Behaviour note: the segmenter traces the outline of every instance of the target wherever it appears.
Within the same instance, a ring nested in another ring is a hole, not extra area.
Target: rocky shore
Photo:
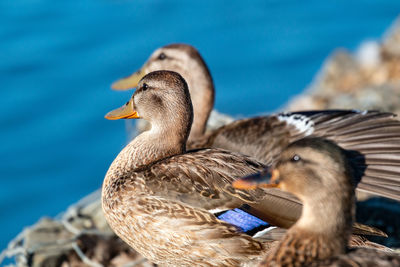
[[[39,267],[54,266],[72,267],[85,266],[153,266],[114,235],[106,223],[102,213],[100,199],[100,191],[96,191],[72,206],[57,218],[43,218],[36,224],[27,228],[9,244],[8,249],[0,253],[0,265],[6,257],[14,259],[15,263],[7,265],[20,267],[31,266]],[[400,114],[400,19],[392,25],[381,41],[372,41],[362,44],[354,54],[342,49],[335,52],[328,58],[312,83],[302,94],[290,100],[283,110],[299,110],[349,108],[364,109],[377,109]],[[366,196],[362,196],[363,201],[358,203],[357,221],[378,227],[388,233],[389,238],[372,240],[395,248],[400,248],[400,203],[379,198],[370,198]],[[214,112],[211,122],[214,127],[228,122],[232,119]]]
[[[328,58],[310,86],[300,95],[291,99],[284,109],[285,110],[335,109],[363,109],[389,111],[400,115],[400,19],[398,19],[388,30],[381,41],[370,41],[363,43],[353,55],[348,51],[344,49],[338,49]]]

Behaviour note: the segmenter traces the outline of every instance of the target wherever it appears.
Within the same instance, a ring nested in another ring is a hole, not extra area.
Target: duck
[[[168,70],[180,73],[188,84],[194,112],[194,118],[187,144],[188,149],[208,148],[213,147],[241,153],[250,156],[267,165],[273,164],[286,146],[295,141],[308,136],[317,136],[327,138],[337,143],[345,149],[357,151],[363,155],[368,166],[361,161],[359,170],[364,169],[360,174],[357,190],[371,194],[385,197],[400,201],[400,156],[394,153],[400,152],[400,123],[394,114],[386,112],[350,110],[330,110],[287,112],[241,119],[235,121],[212,131],[206,132],[206,125],[214,104],[215,90],[210,72],[204,60],[196,48],[188,44],[175,43],[164,46],[155,50],[141,68],[128,77],[120,79],[112,84],[112,88],[116,90],[124,90],[137,87],[139,80],[148,73],[158,70]]]
[[[263,171],[237,180],[233,184],[234,188],[252,190],[262,187],[267,188],[278,188],[283,191],[291,193],[300,199],[304,205],[300,219],[287,231],[280,243],[269,251],[266,257],[259,266],[287,267],[298,266],[400,266],[400,255],[393,252],[378,250],[370,248],[348,248],[347,244],[352,232],[352,225],[355,215],[355,191],[356,179],[355,175],[357,171],[352,168],[352,157],[348,157],[354,152],[343,149],[333,141],[318,137],[308,137],[294,142],[284,149],[276,163]]]
[[[168,71],[155,71],[143,77],[131,99],[123,106],[107,114],[106,118],[142,118],[151,122],[151,129],[137,136],[120,152],[107,171],[102,188],[102,205],[105,217],[113,231],[125,242],[149,260],[163,266],[238,266],[259,257],[268,247],[268,243],[258,241],[247,235],[238,231],[236,227],[220,220],[209,211],[217,209],[228,209],[238,207],[243,203],[254,202],[261,197],[262,190],[249,193],[234,189],[231,185],[232,179],[261,170],[266,166],[248,157],[219,149],[203,149],[186,152],[186,144],[193,118],[192,106],[187,84],[180,74]]]
[[[232,183],[235,179],[265,169],[266,165],[248,156],[217,148],[206,148],[186,151],[186,144],[192,123],[193,111],[187,84],[180,74],[170,71],[154,71],[143,77],[131,99],[123,106],[108,113],[105,118],[112,119],[145,119],[151,123],[151,129],[140,134],[121,151],[112,163],[105,176],[102,188],[102,206],[106,220],[115,233],[130,246],[152,262],[166,266],[252,266],[263,258],[263,254],[271,248],[277,241],[273,239],[258,238],[247,234],[236,225],[221,219],[217,214],[229,210],[242,208],[251,215],[276,226],[283,227],[292,225],[301,213],[301,206],[298,199],[289,194],[274,190],[255,189],[250,192],[233,188]]]

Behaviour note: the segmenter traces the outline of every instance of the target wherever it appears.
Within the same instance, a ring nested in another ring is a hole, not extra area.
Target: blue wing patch
[[[264,229],[270,226],[270,224],[244,211],[238,208],[236,208],[236,209],[224,211],[216,215],[218,219],[222,220],[236,226],[244,232],[250,234]]]

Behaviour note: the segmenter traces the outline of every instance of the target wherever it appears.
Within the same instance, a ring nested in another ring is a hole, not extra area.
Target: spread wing
[[[240,120],[222,127],[197,144],[209,145],[214,147],[218,147],[252,156],[263,163],[268,164],[275,162],[282,150],[290,143],[308,136],[316,136],[330,139],[345,149],[356,153],[349,153],[360,180],[357,189],[398,200],[400,200],[400,123],[392,113],[385,113],[373,111],[337,110],[327,110],[325,111],[309,111],[289,113],[283,113],[262,117]]]
[[[348,151],[348,155],[355,170],[358,183],[357,189],[390,198],[400,200],[400,123],[393,114],[374,111],[370,111],[356,114],[350,113],[340,118],[336,118],[335,126],[327,127],[319,123],[318,131],[315,131],[314,135],[320,135],[334,141],[340,146]]]

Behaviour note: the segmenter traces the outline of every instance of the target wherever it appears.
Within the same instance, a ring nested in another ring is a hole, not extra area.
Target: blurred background
[[[112,161],[125,144],[127,137],[123,121],[107,121],[103,117],[106,112],[125,103],[132,93],[110,91],[110,83],[138,69],[154,49],[170,43],[183,42],[196,46],[211,69],[216,88],[216,109],[236,117],[243,117],[277,110],[309,84],[327,57],[336,47],[344,47],[354,52],[363,41],[380,38],[400,12],[400,1],[396,0],[340,0],[328,5],[325,1],[251,1],[226,1],[204,0],[198,3],[182,1],[86,0],[75,1],[25,0],[1,0],[0,5],[0,78],[1,83],[0,130],[0,251],[26,226],[33,224],[42,216],[55,216],[76,201],[100,187],[105,174]]]

